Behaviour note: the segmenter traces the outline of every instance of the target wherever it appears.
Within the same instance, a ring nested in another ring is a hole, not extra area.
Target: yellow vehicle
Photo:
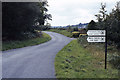
[[[71,33],[75,34],[79,34],[81,32],[75,31]]]
[[[80,34],[79,37],[83,36],[87,36],[87,34]]]
[[[74,31],[73,33],[72,31],[72,36],[75,38],[79,37],[80,32]]]

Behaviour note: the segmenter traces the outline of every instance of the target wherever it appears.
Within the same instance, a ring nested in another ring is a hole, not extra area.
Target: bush
[[[64,28],[58,28],[58,30],[67,30]]]
[[[112,65],[114,67],[118,69],[120,69],[120,63],[119,65],[120,60],[120,56],[115,54],[114,54],[110,56],[108,60]]]
[[[72,29],[74,30],[72,31],[78,31],[78,28],[76,27]]]

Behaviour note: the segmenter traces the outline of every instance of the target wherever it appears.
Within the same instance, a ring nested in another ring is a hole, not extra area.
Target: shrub
[[[120,63],[119,65],[120,60],[120,56],[115,54],[114,54],[110,56],[109,57],[108,61],[112,64],[112,66],[118,69],[120,69]]]
[[[76,27],[72,29],[74,30],[72,31],[78,31],[78,28]]]

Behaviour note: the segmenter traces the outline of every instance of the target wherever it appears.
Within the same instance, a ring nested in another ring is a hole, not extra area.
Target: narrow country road
[[[56,55],[63,47],[69,43],[72,39],[64,36],[60,34],[52,32],[49,32],[45,31],[45,33],[49,34],[52,38],[51,40],[45,43],[38,45],[32,46],[16,49],[9,50],[7,51],[3,51],[2,54],[2,77],[5,78],[55,78],[55,77],[54,60]]]

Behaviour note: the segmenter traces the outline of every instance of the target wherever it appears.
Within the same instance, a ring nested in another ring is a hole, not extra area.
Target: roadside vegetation
[[[120,40],[119,42],[120,38],[120,1],[118,2],[117,2],[115,6],[111,11],[110,13],[107,13],[106,6],[106,4],[101,3],[101,6],[98,14],[95,15],[97,19],[97,22],[96,22],[92,20],[91,21],[88,25],[87,27],[89,27],[86,29],[91,30],[106,30],[107,32],[107,40],[108,46],[112,46],[113,47],[108,47],[108,49],[110,49],[112,54],[111,57],[111,61],[110,61],[113,66],[119,69],[120,69],[120,62],[119,64],[120,60],[120,52],[113,51],[116,49],[119,51],[120,51]]]
[[[48,41],[52,39],[51,38],[48,34],[44,33],[43,33],[41,37],[38,37],[26,40],[18,41],[20,40],[16,41],[6,41],[2,43],[2,48],[3,52],[5,50],[13,49],[20,48],[24,47],[29,46],[37,45]]]
[[[107,37],[109,44],[110,44],[114,43],[117,48],[120,48],[120,40],[119,42],[120,38],[120,0],[111,11],[110,13],[107,13],[106,6],[106,4],[101,3],[101,6],[98,14],[95,15],[97,19],[97,22],[95,22],[94,20],[90,20],[92,21],[88,24],[88,30],[106,30],[107,32]]]
[[[12,3],[6,3],[6,2],[2,4],[2,6],[3,12],[2,10],[3,15],[2,16],[3,18],[2,23],[3,21],[2,27],[3,25],[2,32],[2,37],[3,41],[16,40],[20,40],[31,39],[39,36],[38,34],[37,36],[36,30],[38,30],[38,27],[45,25],[45,21],[47,20],[51,20],[51,14],[49,14],[47,13],[48,9],[47,10],[48,4],[48,2],[47,1],[43,1],[41,2],[37,2],[33,3],[29,2],[21,3],[17,2],[19,3],[10,2]]]
[[[101,7],[99,13],[95,15],[98,21],[96,22],[93,20],[87,25],[86,29],[84,29],[74,28],[70,26],[64,29],[67,31],[72,33],[72,37],[76,37],[79,39],[75,40],[74,40],[66,46],[56,55],[55,62],[55,66],[56,74],[57,78],[118,78],[119,73],[120,69],[120,43],[120,21],[120,2],[117,2],[117,4],[113,10],[108,14],[106,8],[106,4],[101,3]],[[106,71],[104,68],[105,48],[105,44],[103,43],[89,43],[86,41],[87,39],[86,35],[87,36],[86,32],[89,30],[106,30],[107,32],[107,39],[108,45],[107,43],[108,49],[107,47],[108,52],[107,59],[107,63],[108,65]]]
[[[54,32],[59,33],[68,37],[72,37],[72,33],[67,31],[67,30],[54,29],[51,29],[47,31],[51,31]]]
[[[47,35],[47,34],[40,32],[44,29],[47,29],[45,28],[51,25],[48,23],[45,24],[46,21],[47,23],[47,20],[52,20],[52,15],[47,13],[48,9],[47,10],[48,4],[47,0],[46,1],[34,2],[23,2],[25,3],[18,2],[14,2],[8,3],[6,2],[2,3],[2,11],[3,9],[2,14],[3,12],[2,19],[3,17],[2,23],[3,21],[2,26],[3,26],[2,29],[2,50],[6,50],[10,49],[23,47],[28,46],[39,44],[47,41],[50,40],[50,36]]]
[[[72,41],[69,44],[63,48],[56,56],[55,61],[55,68],[56,76],[58,79],[61,78],[118,78],[118,69],[114,68],[109,62],[108,60],[107,66],[108,64],[106,71],[104,68],[104,44],[91,44],[87,43],[87,45],[85,39],[77,39]],[[112,52],[115,52],[110,50],[109,50],[108,54],[112,54]],[[117,50],[114,51],[118,52]]]
[[[86,34],[86,29],[80,29],[76,28],[78,29],[74,28],[52,28],[46,31],[49,31],[59,33],[65,36],[72,38],[77,38],[81,35],[79,34]]]

